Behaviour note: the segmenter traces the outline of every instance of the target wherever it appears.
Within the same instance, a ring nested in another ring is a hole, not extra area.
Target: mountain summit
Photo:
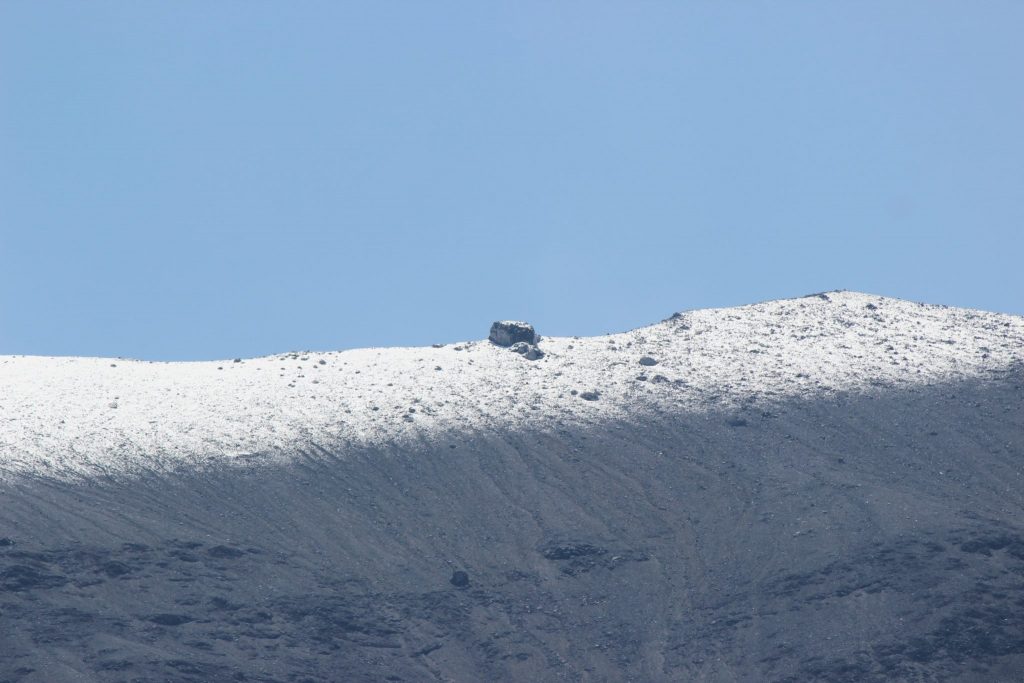
[[[370,680],[730,681],[1013,680],[1024,670],[1024,318],[849,292],[828,293],[734,308],[683,312],[649,327],[601,337],[545,337],[533,358],[488,341],[337,352],[294,352],[258,358],[178,364],[91,358],[0,356],[0,679],[18,681],[225,680],[293,681]]]

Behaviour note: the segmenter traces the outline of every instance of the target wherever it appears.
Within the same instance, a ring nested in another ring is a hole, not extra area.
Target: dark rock
[[[468,587],[470,582],[467,571],[458,570],[453,572],[450,582],[452,585],[458,588],[464,588]]]
[[[43,569],[26,565],[13,565],[0,572],[0,591],[22,591],[34,589],[57,588],[68,583],[68,579],[63,576],[49,573]]]
[[[489,340],[494,344],[505,347],[509,347],[518,342],[524,342],[528,344],[536,344],[539,340],[532,325],[519,321],[497,321],[492,324],[490,331]]]
[[[153,623],[166,626],[178,626],[193,621],[193,619],[185,615],[164,613],[151,616],[148,620]]]
[[[173,550],[168,552],[168,555],[183,562],[192,563],[200,562],[198,556],[186,551],[178,550]]]
[[[221,610],[229,610],[234,611],[240,609],[241,605],[232,603],[223,597],[218,596],[210,599],[209,602],[210,606],[214,609]]]
[[[524,342],[517,342],[510,347],[511,351],[521,354],[528,360],[537,360],[543,357],[544,353],[535,345]]]
[[[108,561],[102,567],[102,571],[112,578],[125,575],[131,572],[131,568],[127,564],[116,561]]]
[[[653,366],[658,364],[657,360],[649,356],[644,356],[640,358],[639,363],[644,366]]]
[[[0,547],[8,547],[14,545],[14,541],[11,539],[3,536],[0,540]]]
[[[226,559],[232,559],[240,557],[244,555],[244,552],[236,548],[224,545],[218,545],[208,549],[207,552],[211,557]]]
[[[594,401],[598,400],[600,396],[599,392],[595,391],[587,391],[579,394],[580,398],[584,400],[590,401]]]

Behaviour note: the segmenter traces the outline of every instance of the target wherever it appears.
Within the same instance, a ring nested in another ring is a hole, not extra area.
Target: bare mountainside
[[[198,363],[151,363],[119,359],[0,357],[0,681],[1004,681],[1024,678],[1024,318],[846,292],[831,292],[806,298],[683,313],[650,327],[603,337],[542,339],[537,360],[483,341],[409,349],[374,349]]]

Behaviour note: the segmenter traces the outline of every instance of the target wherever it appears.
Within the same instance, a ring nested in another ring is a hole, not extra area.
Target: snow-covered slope
[[[651,326],[620,334],[583,338],[543,338],[544,359],[532,361],[482,340],[433,347],[290,353],[255,359],[176,363],[97,358],[0,356],[0,465],[6,472],[72,476],[194,465],[243,456],[283,457],[308,444],[336,447],[415,443],[445,438],[446,433],[527,427],[535,430],[676,411],[690,412],[838,392],[862,392],[895,385],[918,385],[990,375],[1024,361],[1024,318],[924,304],[852,292],[834,292],[796,299],[773,301],[737,308],[690,311]],[[645,355],[657,361],[652,367],[638,364]],[[598,392],[598,401],[579,398],[585,392]]]

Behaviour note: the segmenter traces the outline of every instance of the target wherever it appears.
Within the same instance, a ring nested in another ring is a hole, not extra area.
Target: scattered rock
[[[525,342],[517,342],[510,347],[511,351],[521,354],[528,360],[537,360],[543,357],[544,353],[535,345]]]
[[[539,338],[536,334],[533,326],[528,323],[519,321],[496,321],[491,325],[489,340],[498,346],[509,347],[518,342],[523,342],[534,345],[539,342]]]
[[[604,548],[586,543],[556,543],[544,547],[541,551],[542,556],[546,559],[551,560],[565,560],[583,556],[598,555],[603,555],[608,551]]]
[[[468,587],[470,583],[467,571],[458,570],[453,572],[450,583],[457,588],[464,588]]]
[[[644,356],[640,358],[639,363],[644,366],[653,366],[658,364],[657,360],[649,356]]]

